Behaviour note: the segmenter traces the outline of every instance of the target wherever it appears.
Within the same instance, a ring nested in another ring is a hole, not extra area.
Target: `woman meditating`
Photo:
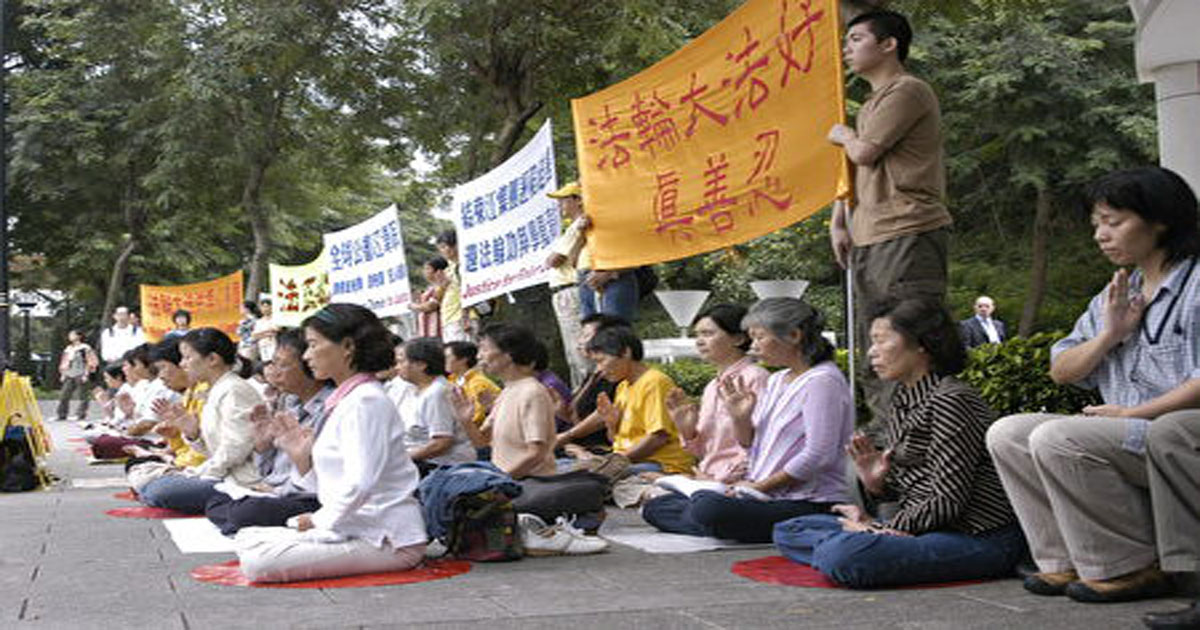
[[[877,521],[856,505],[835,505],[836,515],[803,516],[777,524],[773,540],[786,557],[812,566],[836,582],[855,589],[1011,575],[1026,547],[984,444],[984,435],[994,415],[975,391],[952,376],[963,369],[966,359],[956,324],[940,304],[915,299],[882,305],[871,324],[868,358],[879,378],[896,383],[888,414],[883,421],[883,449],[878,449],[866,435],[856,434],[848,448],[864,490],[874,498],[898,503],[895,513],[885,521]]]
[[[263,401],[254,388],[233,370],[237,357],[237,346],[225,333],[215,328],[201,328],[187,332],[179,343],[180,365],[193,383],[208,383],[210,387],[199,419],[188,413],[181,404],[159,405],[158,414],[171,428],[179,431],[192,449],[207,459],[202,463],[150,481],[140,490],[140,497],[147,505],[172,509],[191,514],[204,514],[206,502],[218,492],[213,486],[224,480],[248,488],[258,483],[261,478],[253,459],[254,431],[251,413]]]
[[[373,375],[393,365],[393,350],[388,331],[374,314],[362,306],[331,303],[306,320],[304,327],[308,348],[303,357],[318,380],[331,380],[337,387],[325,402],[327,420],[311,449],[311,474],[315,478],[320,510],[290,518],[288,527],[251,527],[240,530],[235,540],[242,573],[255,582],[279,582],[410,569],[422,561],[427,538],[421,509],[414,495],[418,485],[418,473],[405,448],[403,427],[396,408]],[[301,433],[284,437],[284,441],[305,439],[312,434]]]
[[[760,393],[752,383],[763,375],[743,363],[745,356],[728,365],[729,369],[741,365],[739,377],[727,378],[728,369],[706,389],[704,404],[718,408],[722,431],[730,432],[739,446],[749,449],[744,477],[725,493],[699,489],[689,497],[676,492],[650,500],[641,511],[646,521],[664,531],[753,542],[770,542],[774,523],[801,515],[827,512],[836,503],[846,501],[845,448],[853,428],[853,409],[848,383],[833,361],[833,347],[821,334],[825,319],[806,302],[792,298],[769,298],[756,303],[741,322],[751,341],[750,352],[768,365],[783,368],[771,375]],[[697,335],[709,354],[738,340],[722,328],[723,339],[716,341]],[[732,319],[720,306],[707,318]],[[719,392],[708,393],[719,380]],[[703,329],[704,317],[697,324],[698,333]],[[739,491],[743,486],[754,492]]]
[[[1022,414],[1002,418],[988,433],[988,444],[1041,573],[1026,578],[1025,589],[1040,595],[1065,595],[1082,602],[1115,602],[1165,595],[1172,590],[1166,571],[1196,572],[1200,567],[1200,519],[1197,515],[1197,444],[1200,440],[1200,353],[1197,339],[1200,334],[1200,216],[1195,195],[1185,181],[1173,172],[1157,167],[1114,172],[1095,181],[1086,192],[1097,244],[1104,256],[1120,268],[1079,318],[1071,334],[1051,348],[1051,379],[1098,390],[1104,404],[1083,408],[1080,415]]]

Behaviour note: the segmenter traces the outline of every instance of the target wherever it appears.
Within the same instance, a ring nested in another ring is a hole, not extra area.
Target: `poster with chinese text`
[[[331,302],[359,304],[370,309],[379,317],[399,316],[407,312],[412,301],[401,227],[398,216],[397,208],[393,205],[355,226],[323,235],[324,246],[329,259],[328,274]]]
[[[556,201],[545,196],[557,188],[550,123],[548,119],[528,144],[498,167],[484,175],[454,189],[452,207],[457,231],[462,304],[467,306],[508,292],[546,282],[548,269],[544,262],[560,230],[560,218]]]
[[[273,309],[272,320],[279,327],[299,327],[304,320],[330,301],[329,265],[328,249],[324,249],[316,259],[304,265],[290,266],[269,264],[269,274]]]
[[[140,285],[140,311],[146,339],[151,342],[159,342],[164,334],[173,328],[172,314],[181,309],[189,311],[192,317],[191,328],[213,327],[218,328],[236,340],[236,330],[241,317],[240,310],[243,300],[243,274],[240,270],[232,274],[206,282],[184,285],[166,286]]]
[[[594,224],[589,240],[595,268],[614,269],[677,259],[744,242],[806,218],[849,191],[849,177],[842,151],[825,139],[830,128],[845,119],[837,0],[749,0],[722,22],[654,66],[618,84],[572,102],[575,136],[585,209]]]

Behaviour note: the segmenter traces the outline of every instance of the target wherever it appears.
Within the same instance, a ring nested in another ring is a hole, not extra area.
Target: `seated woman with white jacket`
[[[281,582],[410,569],[422,561],[427,537],[421,509],[414,495],[418,484],[418,473],[405,447],[404,430],[396,408],[373,375],[393,365],[393,351],[388,331],[369,309],[349,304],[330,304],[305,321],[304,330],[308,348],[303,357],[317,379],[330,379],[337,387],[325,402],[327,421],[311,448],[311,470],[321,508],[289,519],[289,527],[251,527],[240,530],[235,540],[243,574],[256,582]],[[298,430],[295,435],[282,436],[284,441],[312,439],[310,434]]]

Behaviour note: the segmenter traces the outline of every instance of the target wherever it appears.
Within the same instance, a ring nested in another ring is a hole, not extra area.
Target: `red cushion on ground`
[[[733,573],[755,581],[782,585],[815,588],[843,588],[809,565],[798,563],[781,556],[769,556],[761,558],[734,563],[731,569]],[[944,588],[983,583],[986,580],[967,580],[953,582],[920,584],[892,587],[899,589],[921,589]]]
[[[106,514],[116,517],[125,518],[158,519],[179,518],[201,518],[203,515],[194,515],[163,508],[144,506],[137,507],[128,507],[116,508],[105,511]]]
[[[73,437],[71,438],[67,438],[67,443],[80,444],[86,444],[86,439],[78,437]]]
[[[91,455],[92,451],[90,446],[78,446],[73,449],[76,453],[87,455]]]
[[[197,567],[191,571],[191,576],[197,581],[221,585],[266,588],[348,588],[405,584],[424,582],[450,578],[470,571],[471,567],[470,562],[458,560],[432,560],[417,568],[404,571],[365,574],[332,578],[280,583],[252,583],[238,570],[239,562],[235,560],[222,563]]]
[[[116,499],[126,500],[131,501],[138,501],[137,495],[131,490],[120,492],[111,495]]]

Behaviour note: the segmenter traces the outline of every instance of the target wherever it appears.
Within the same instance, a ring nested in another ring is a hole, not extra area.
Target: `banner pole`
[[[857,373],[856,368],[857,359],[856,354],[857,343],[856,335],[853,257],[848,254],[844,271],[846,291],[845,310],[845,322],[848,356],[848,374],[850,389],[852,409],[857,409],[856,390]],[[839,205],[844,208],[847,202],[839,199],[835,202],[835,213],[840,210]]]

